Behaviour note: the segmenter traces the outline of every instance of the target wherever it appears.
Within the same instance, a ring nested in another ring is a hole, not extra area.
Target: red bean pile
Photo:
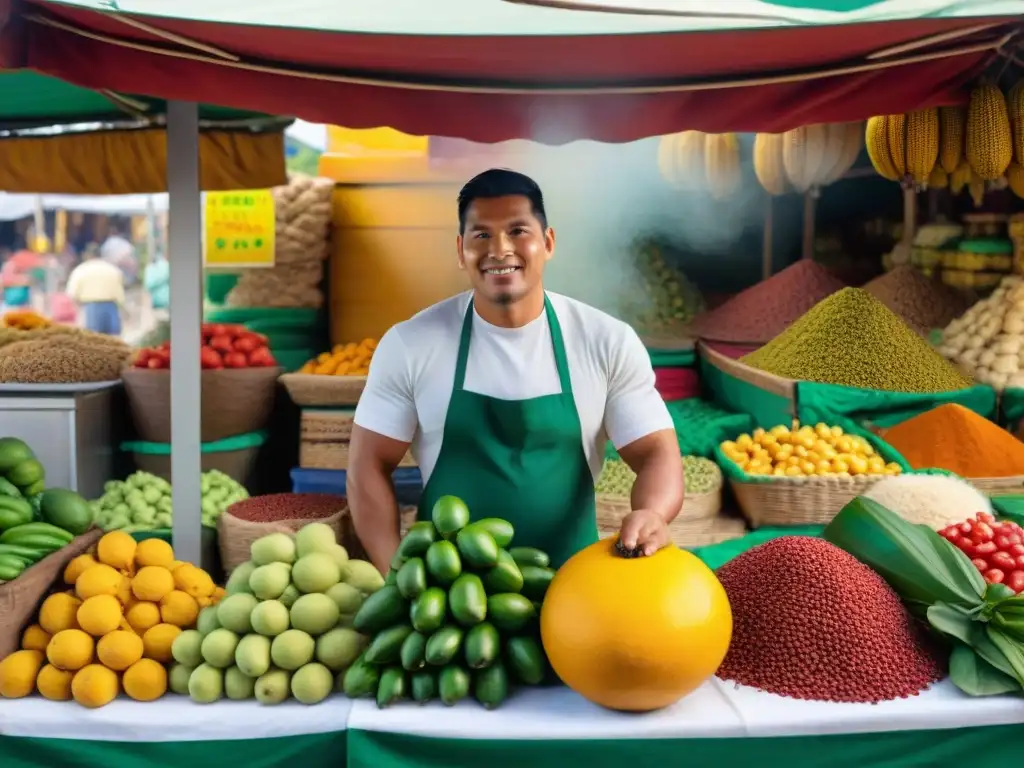
[[[809,537],[788,536],[775,539],[743,553],[716,571],[730,599],[734,620],[733,641],[718,674],[720,678],[791,698],[822,701],[872,703],[917,695],[944,674],[920,626],[916,624],[893,590],[876,573],[844,551],[823,540]]]
[[[271,522],[283,520],[308,519],[319,519],[328,517],[340,511],[345,507],[346,501],[344,497],[326,494],[306,493],[299,494],[291,493],[280,493],[251,497],[233,504],[227,509],[228,514],[240,519],[252,522]]]
[[[804,259],[779,272],[767,280],[752,286],[716,308],[696,317],[688,331],[698,338],[732,344],[763,344],[771,340],[823,299],[846,286],[842,281],[816,262]]]

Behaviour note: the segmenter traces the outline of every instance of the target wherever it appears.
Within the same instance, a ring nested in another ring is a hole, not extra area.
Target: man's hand
[[[653,555],[662,548],[671,543],[666,522],[658,513],[648,509],[641,509],[633,511],[623,519],[620,531],[620,541],[624,548],[631,550],[639,550],[646,556]]]

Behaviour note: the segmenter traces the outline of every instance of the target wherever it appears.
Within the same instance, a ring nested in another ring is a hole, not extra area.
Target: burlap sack
[[[293,534],[309,523],[316,522],[327,524],[334,530],[340,544],[344,542],[342,521],[349,516],[344,497],[339,497],[341,508],[335,513],[327,517],[321,518],[286,519],[269,522],[255,522],[238,518],[231,514],[230,507],[218,519],[218,536],[221,561],[225,574],[230,574],[233,569],[250,559],[251,544],[256,540],[266,535],[279,532]]]

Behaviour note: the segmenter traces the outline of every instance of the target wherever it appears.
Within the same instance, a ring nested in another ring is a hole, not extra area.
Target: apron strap
[[[549,327],[556,366],[562,395],[572,396],[571,378],[569,372],[568,360],[561,328],[555,312],[547,294],[545,294],[545,312]],[[465,315],[461,331],[454,381],[454,391],[462,391],[464,387],[470,345],[474,310],[474,300],[471,296]]]

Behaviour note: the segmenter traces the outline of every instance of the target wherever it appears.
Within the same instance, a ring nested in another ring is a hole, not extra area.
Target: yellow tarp
[[[160,128],[134,130],[107,131],[0,139],[0,190],[13,193],[86,194],[95,195],[140,194],[166,192],[166,132]],[[203,190],[261,189],[286,184],[284,137],[282,132],[254,132],[243,130],[207,130],[200,133],[200,182]]]

